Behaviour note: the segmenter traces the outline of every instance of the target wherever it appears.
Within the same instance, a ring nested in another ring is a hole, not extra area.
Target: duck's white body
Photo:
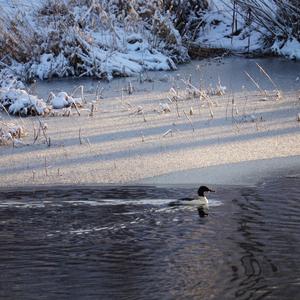
[[[204,196],[200,196],[194,199],[184,199],[180,200],[180,203],[186,205],[199,207],[200,206],[208,206],[208,201],[206,197]]]

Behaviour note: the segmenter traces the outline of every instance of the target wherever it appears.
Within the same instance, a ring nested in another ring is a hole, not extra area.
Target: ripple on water
[[[176,199],[193,193],[194,188],[114,187],[45,190],[21,192],[9,191],[0,194],[0,260],[2,272],[0,276],[0,299],[33,299],[46,297],[56,299],[143,299],[296,299],[300,292],[300,231],[299,176],[267,181],[256,188],[239,188],[219,187],[218,191],[210,201],[210,212],[207,218],[199,219],[196,209],[188,207],[169,208],[168,203]]]

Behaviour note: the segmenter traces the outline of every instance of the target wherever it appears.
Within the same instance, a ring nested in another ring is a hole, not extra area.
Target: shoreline
[[[158,186],[165,185],[198,185],[200,184],[230,186],[255,186],[263,183],[265,179],[290,176],[294,176],[300,179],[300,156],[292,156],[258,160],[237,162],[238,163],[225,164],[210,166],[204,168],[179,171],[144,179],[136,183],[139,184],[146,184]]]
[[[76,184],[65,184],[61,183],[47,184],[40,184],[8,186],[0,186],[0,191],[4,192],[8,192],[17,190],[22,191],[50,190],[55,189],[61,190],[78,189],[95,189],[111,187],[118,187],[122,186],[126,187],[145,186],[165,187],[172,186],[181,187],[205,185],[223,186],[252,187],[265,184],[265,180],[287,177],[300,178],[300,155],[295,156],[283,157],[248,161],[210,166],[203,168],[198,168],[176,171],[135,181],[119,183],[87,182]]]

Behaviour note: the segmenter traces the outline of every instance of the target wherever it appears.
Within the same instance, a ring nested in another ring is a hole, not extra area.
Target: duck
[[[198,213],[200,217],[204,217],[208,215],[208,200],[205,195],[205,193],[210,192],[216,192],[206,186],[200,186],[197,193],[199,197],[193,198],[182,198],[170,203],[170,206],[176,206],[181,205],[192,206],[197,207]]]

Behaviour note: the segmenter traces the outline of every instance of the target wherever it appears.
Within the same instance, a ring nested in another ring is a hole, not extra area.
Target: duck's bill
[[[215,190],[209,189],[209,192],[215,192]]]

